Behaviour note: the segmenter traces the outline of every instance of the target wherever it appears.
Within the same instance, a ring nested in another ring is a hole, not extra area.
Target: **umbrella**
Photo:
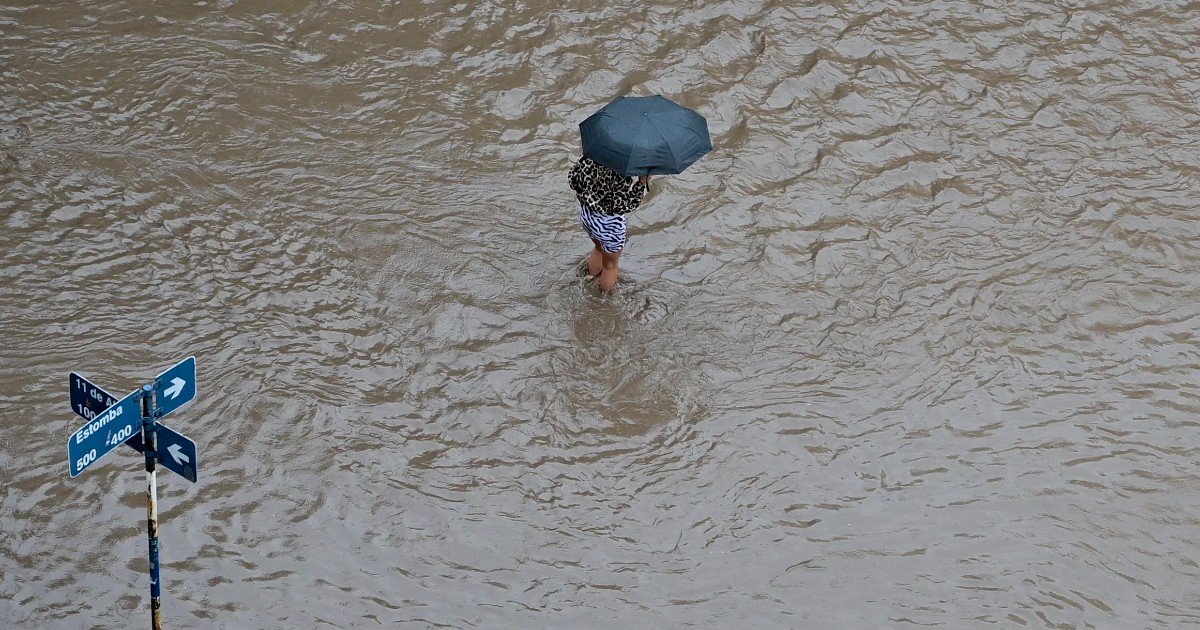
[[[618,97],[579,124],[584,155],[626,176],[641,175],[678,174],[712,149],[706,120],[698,113],[661,96]]]

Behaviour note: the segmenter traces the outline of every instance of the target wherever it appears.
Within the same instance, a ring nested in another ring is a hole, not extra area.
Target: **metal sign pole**
[[[196,357],[188,357],[155,377],[153,385],[148,384],[118,400],[77,373],[71,372],[69,388],[72,409],[88,422],[72,434],[67,443],[68,469],[71,478],[76,477],[123,443],[144,454],[147,477],[147,531],[149,554],[152,630],[162,630],[162,621],[156,475],[156,462],[195,484],[199,466],[196,444],[191,440],[157,421],[192,401],[196,395]]]
[[[142,403],[142,437],[147,475],[148,520],[147,531],[149,546],[149,562],[150,574],[152,630],[162,630],[161,592],[160,582],[157,499],[156,484],[157,434],[155,417],[157,408],[154,393],[154,387],[146,384],[143,388]]]

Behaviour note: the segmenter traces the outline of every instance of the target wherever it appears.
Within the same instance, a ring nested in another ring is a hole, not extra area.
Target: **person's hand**
[[[648,186],[650,182],[650,177],[647,173],[647,175],[640,175],[638,179],[639,179],[639,182],[648,187]]]

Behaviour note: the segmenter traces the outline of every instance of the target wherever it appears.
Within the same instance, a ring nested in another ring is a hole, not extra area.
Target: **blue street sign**
[[[198,462],[196,445],[192,440],[176,432],[165,425],[157,422],[157,462],[170,470],[194,483],[197,481]],[[140,452],[144,452],[144,446],[141,432],[137,432],[127,443]]]
[[[91,383],[81,375],[71,372],[69,384],[71,407],[74,412],[86,420],[92,420],[101,412],[107,409],[117,402],[117,399],[101,388]]]
[[[117,399],[102,388],[90,382],[80,374],[71,372],[69,387],[71,398],[71,406],[73,411],[86,420],[93,420],[98,414],[107,409],[117,402]],[[142,449],[133,445],[133,437],[125,443],[142,453]],[[135,432],[135,437],[140,441],[140,432]]]
[[[76,477],[98,460],[124,442],[140,430],[142,425],[141,408],[142,391],[136,390],[118,401],[75,432],[68,441],[69,468],[71,477]]]
[[[192,400],[196,394],[196,362],[194,357],[189,357],[156,377],[154,385],[158,413],[157,417],[163,417]]]

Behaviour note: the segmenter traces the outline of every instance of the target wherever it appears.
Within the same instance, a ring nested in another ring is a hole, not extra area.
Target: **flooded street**
[[[83,421],[69,408],[68,373],[78,371],[119,398],[188,356],[197,357],[197,399],[163,421],[198,444],[199,483],[160,470],[158,488],[164,621],[167,628],[647,628],[1031,628],[1124,630],[1200,626],[1200,249],[1199,4],[1180,2],[792,2],[769,0],[626,2],[167,2],[0,2],[0,629],[124,629],[150,626],[143,459],[123,447],[71,479],[65,443]],[[715,149],[681,175],[655,178],[647,201],[631,215],[617,292],[604,296],[579,270],[590,248],[566,174],[579,152],[578,123],[616,96],[662,94],[706,116]]]

